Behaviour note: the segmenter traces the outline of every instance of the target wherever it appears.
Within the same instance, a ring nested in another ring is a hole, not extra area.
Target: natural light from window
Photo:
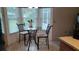
[[[46,30],[48,23],[49,25],[51,14],[51,8],[21,8],[21,12],[22,16],[21,14],[23,20],[25,24],[25,28],[26,30],[29,26],[28,20],[32,19],[33,21],[32,26],[33,24],[34,29],[35,28],[39,25],[37,25],[37,21],[39,17],[40,15],[40,19],[39,19],[41,22],[41,28],[42,30]],[[15,7],[8,7],[7,9],[7,13],[9,26],[9,33],[13,33],[18,31],[17,25],[16,24],[19,19],[18,18],[16,12],[17,8]],[[37,10],[41,9],[40,10],[40,11]],[[19,9],[20,9],[20,8],[19,7]],[[38,15],[39,13],[39,16]],[[38,23],[39,23],[39,22],[38,21]]]

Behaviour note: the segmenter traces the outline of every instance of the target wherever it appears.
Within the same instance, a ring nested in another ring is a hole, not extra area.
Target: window
[[[44,30],[48,27],[47,26],[50,22],[51,10],[51,8],[40,8],[41,17],[42,21],[41,20],[42,24],[42,30]]]
[[[13,33],[18,31],[18,29],[16,23],[19,22],[19,18],[17,17],[22,17],[23,20],[25,24],[25,28],[26,30],[29,26],[28,20],[32,19],[33,21],[32,26],[33,24],[34,29],[35,28],[37,27],[37,23],[39,23],[41,26],[42,30],[46,30],[47,26],[50,21],[51,12],[51,8],[20,8],[17,10],[17,8],[15,7],[8,7],[7,9],[7,13],[9,25],[9,33]],[[41,21],[41,25],[40,22],[37,22],[38,19],[36,18],[39,18],[40,17],[39,21]],[[19,9],[19,12],[21,12],[21,15],[19,15],[20,13],[18,13],[18,11]],[[39,9],[40,11],[37,10]],[[38,15],[39,12],[39,17]],[[20,21],[22,21],[21,19]]]
[[[18,30],[16,23],[17,23],[17,17],[16,12],[16,8],[12,7],[8,7],[7,9],[7,13],[9,26],[9,32],[12,33],[19,31]]]
[[[25,28],[27,29],[29,25],[28,20],[32,19],[33,20],[33,24],[32,22],[34,29],[36,26],[37,14],[37,9],[35,8],[30,9],[32,8],[22,8],[22,13],[23,17],[26,27]]]

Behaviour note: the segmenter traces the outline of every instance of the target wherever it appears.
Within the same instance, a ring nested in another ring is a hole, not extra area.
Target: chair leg
[[[19,36],[19,44],[20,42],[21,37],[20,39],[20,33]]]
[[[39,49],[39,37],[37,39],[38,41],[37,46],[38,51]]]
[[[24,35],[24,45],[26,45],[26,35]]]
[[[49,40],[50,39],[46,38],[46,43],[48,47],[49,50]]]

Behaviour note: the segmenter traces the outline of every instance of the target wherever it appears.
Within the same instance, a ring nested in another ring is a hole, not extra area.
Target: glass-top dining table
[[[36,38],[37,28],[27,28],[26,31],[28,31],[28,32],[29,37],[27,42],[28,48],[28,52],[30,47],[31,42],[32,38],[37,46]]]

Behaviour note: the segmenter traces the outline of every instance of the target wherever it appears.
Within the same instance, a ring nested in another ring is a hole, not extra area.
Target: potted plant
[[[29,21],[28,19],[29,25],[29,27],[32,28],[32,22],[33,22],[31,18]]]

